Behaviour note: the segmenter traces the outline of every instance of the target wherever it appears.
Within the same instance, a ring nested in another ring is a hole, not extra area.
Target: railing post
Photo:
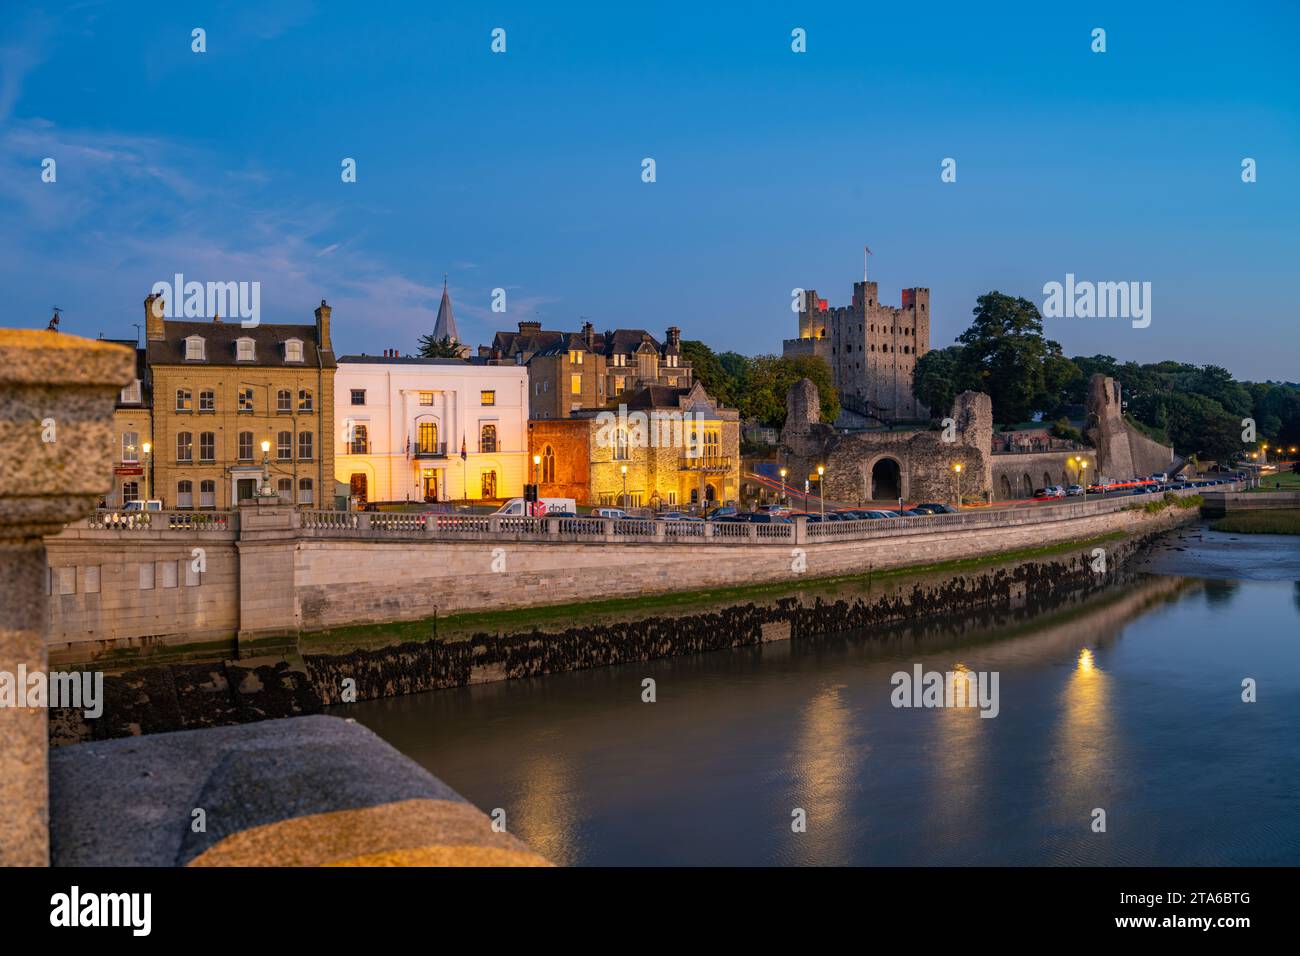
[[[358,530],[369,531],[371,528],[371,515],[366,512],[358,513]]]
[[[495,537],[501,533],[501,517],[496,515],[488,515],[488,529],[490,534]]]
[[[713,538],[715,529],[714,522],[710,521],[706,521],[704,524],[704,538]]]
[[[666,537],[666,522],[660,518],[655,518],[654,521],[655,528],[654,533],[654,541],[660,542],[664,541]]]
[[[608,517],[602,518],[602,533],[605,541],[612,542],[616,540],[615,533],[615,519]]]
[[[793,538],[793,543],[797,545],[806,543],[807,539],[807,515],[794,515]]]
[[[560,532],[560,518],[548,517],[545,520],[545,533],[549,536],[558,536]]]

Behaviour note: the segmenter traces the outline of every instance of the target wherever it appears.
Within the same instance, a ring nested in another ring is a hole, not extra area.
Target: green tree
[[[995,420],[1000,423],[1014,423],[1029,420],[1034,413],[1055,409],[1063,399],[1059,389],[1082,374],[1064,357],[1059,344],[1044,337],[1042,319],[1037,307],[1029,300],[993,291],[979,298],[973,312],[974,320],[958,339],[963,348],[958,380],[977,383],[975,387],[991,396]]]
[[[962,380],[965,370],[962,362],[963,346],[956,345],[928,352],[917,360],[913,378],[913,392],[916,398],[926,406],[932,418],[940,418],[948,414],[951,409],[956,396],[970,384]]]
[[[441,339],[435,339],[432,334],[419,336],[419,343],[418,352],[421,357],[428,358],[462,358],[462,346],[457,341],[445,336]]]
[[[730,377],[716,353],[704,342],[696,340],[682,340],[680,346],[683,360],[691,362],[694,377],[714,399],[729,406],[738,407],[739,402],[734,380]]]
[[[840,412],[840,401],[833,383],[831,370],[822,359],[813,356],[779,357],[772,355],[760,355],[749,361],[746,382],[746,388],[739,406],[743,417],[756,419],[763,424],[779,428],[784,425],[786,414],[786,397],[791,387],[802,378],[809,378],[818,388],[821,422],[833,422]]]

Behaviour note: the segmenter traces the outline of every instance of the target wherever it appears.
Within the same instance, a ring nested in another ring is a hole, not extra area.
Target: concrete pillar
[[[115,442],[112,417],[116,394],[135,377],[135,356],[124,347],[53,332],[0,329],[0,672],[15,681],[21,666],[27,673],[46,672],[47,570],[43,536],[58,533],[65,524],[89,514],[111,486]],[[0,707],[0,866],[45,866],[49,861],[47,710],[43,707]]]

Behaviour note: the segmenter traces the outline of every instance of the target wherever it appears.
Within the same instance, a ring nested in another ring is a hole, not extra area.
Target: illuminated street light
[[[962,501],[960,487],[961,474],[963,466],[960,462],[952,466],[956,476],[956,504],[959,509],[961,507]]]
[[[621,505],[625,508],[628,506],[627,499],[627,478],[628,468],[626,464],[621,465],[622,483],[623,488]]]
[[[819,512],[824,519],[825,504],[824,495],[824,487],[823,478],[825,471],[824,465],[817,465],[819,501]]]

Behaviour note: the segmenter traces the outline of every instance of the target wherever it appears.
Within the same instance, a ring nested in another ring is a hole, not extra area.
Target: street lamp
[[[263,453],[263,463],[262,487],[259,493],[261,497],[269,498],[273,493],[269,483],[269,455],[270,443],[268,439],[261,442],[261,449]]]
[[[787,469],[783,467],[779,469],[781,481],[782,501],[783,506],[786,502],[785,481],[787,474]]]
[[[152,446],[150,442],[144,442],[142,448],[144,456],[145,500],[145,506],[147,509],[147,503],[151,498],[151,470],[150,463]]]
[[[1087,488],[1086,477],[1086,472],[1087,464],[1086,460],[1080,459],[1079,462],[1079,470],[1080,484],[1083,490],[1083,497],[1086,501]]]
[[[959,509],[961,507],[962,501],[960,487],[960,479],[963,466],[960,462],[952,466],[956,476],[956,504]]]
[[[538,454],[534,454],[532,459],[533,465],[532,482],[534,486],[534,498],[539,497],[539,488],[537,478],[539,466],[541,462],[541,456]],[[535,515],[536,507],[536,501],[530,503],[530,515]]]
[[[623,508],[627,508],[627,478],[628,468],[626,464],[625,464],[620,467],[622,478],[622,496],[620,504]]]
[[[825,503],[824,496],[824,487],[823,478],[825,470],[824,466],[818,464],[817,468],[818,478],[819,506],[820,513],[824,519],[824,507]]]

